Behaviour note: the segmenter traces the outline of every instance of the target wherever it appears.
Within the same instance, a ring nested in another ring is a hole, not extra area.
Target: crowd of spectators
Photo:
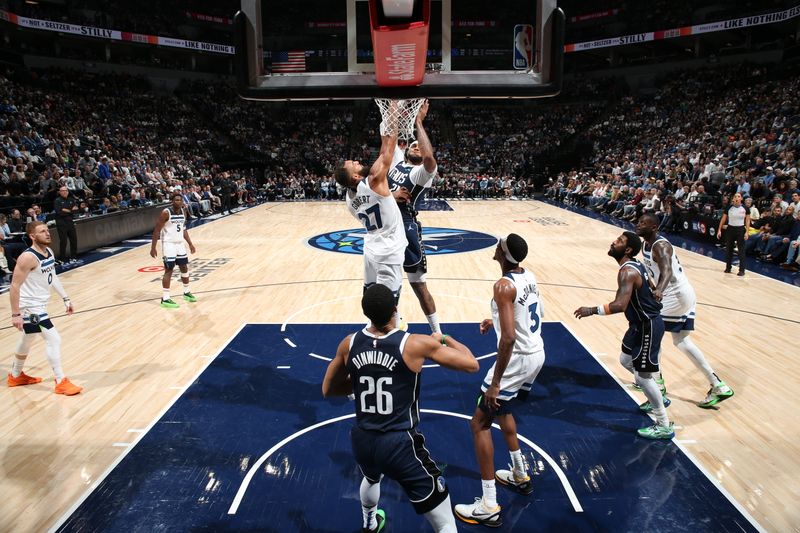
[[[583,135],[594,147],[595,160],[589,168],[562,173],[552,177],[545,194],[554,200],[581,206],[634,222],[644,212],[658,213],[663,231],[681,231],[680,221],[685,214],[700,214],[720,218],[736,193],[742,194],[751,215],[753,232],[761,234],[749,241],[747,252],[761,260],[784,264],[786,268],[797,269],[790,251],[797,249],[797,239],[800,232],[798,174],[800,167],[796,158],[800,133],[799,78],[791,71],[737,65],[706,70],[700,75],[685,73],[666,78],[654,95],[624,97],[604,119],[589,127]]]

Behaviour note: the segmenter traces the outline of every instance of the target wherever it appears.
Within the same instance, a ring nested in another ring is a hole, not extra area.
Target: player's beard
[[[365,178],[369,176],[370,168],[366,167],[367,166],[362,166],[356,173]]]
[[[625,249],[624,249],[620,251],[613,247],[610,247],[609,252],[608,250],[608,255],[618,261],[623,257],[625,256]]]
[[[413,155],[409,153],[407,157],[409,162],[413,165],[418,165],[422,164],[423,158],[420,156]]]

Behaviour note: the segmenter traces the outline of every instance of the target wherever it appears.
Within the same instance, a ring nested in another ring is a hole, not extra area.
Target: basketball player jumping
[[[703,353],[689,338],[694,326],[696,307],[696,295],[669,241],[657,233],[659,224],[658,218],[653,213],[646,213],[639,218],[635,232],[644,239],[643,262],[649,272],[654,284],[653,295],[663,306],[661,312],[666,330],[671,333],[673,344],[690,359],[710,383],[710,388],[705,399],[698,405],[703,408],[709,408],[733,396],[733,390],[718,378],[705,358]],[[661,377],[662,392],[666,395],[666,388]],[[647,410],[649,404],[644,404],[642,409]],[[665,406],[670,404],[669,400],[665,400]]]
[[[364,239],[364,290],[377,283],[390,287],[395,297],[395,303],[399,302],[402,280],[402,268],[407,241],[403,227],[400,210],[390,191],[387,176],[397,142],[397,124],[388,124],[386,128],[382,125],[380,152],[372,167],[368,168],[353,160],[346,160],[342,166],[335,171],[334,176],[337,182],[346,189],[346,201],[350,213],[365,226],[367,232]]]
[[[519,445],[516,422],[513,415],[514,408],[527,398],[533,383],[541,369],[545,359],[544,345],[541,335],[542,304],[535,276],[520,265],[528,253],[527,243],[521,236],[512,233],[498,243],[493,259],[499,263],[503,277],[495,283],[491,306],[492,318],[483,320],[480,325],[480,334],[486,334],[493,326],[498,339],[497,358],[483,380],[477,406],[470,422],[481,477],[482,497],[476,498],[474,504],[460,504],[455,506],[455,514],[461,520],[468,523],[497,527],[502,526],[501,509],[497,502],[495,480],[527,496],[534,490]],[[494,471],[494,450],[490,426],[496,417],[511,455],[510,469]]]
[[[669,421],[660,389],[654,378],[659,371],[660,346],[664,331],[664,323],[661,317],[661,303],[656,300],[650,288],[648,274],[643,264],[633,259],[641,249],[641,240],[634,232],[626,231],[611,244],[608,255],[614,258],[619,265],[617,280],[618,288],[615,299],[611,303],[593,307],[581,307],[573,312],[578,319],[594,315],[606,315],[624,312],[630,326],[623,337],[620,362],[629,371],[634,374],[636,382],[642,389],[650,404],[650,411],[656,418],[656,424],[637,430],[640,436],[651,439],[671,439],[674,435],[673,425]]]
[[[407,244],[403,266],[411,286],[429,323],[432,332],[440,332],[440,328],[434,300],[429,291],[426,284],[427,262],[422,236],[422,227],[417,218],[417,203],[424,197],[426,190],[430,188],[437,171],[437,163],[434,157],[432,145],[423,126],[423,121],[427,114],[429,104],[427,99],[422,105],[415,119],[415,124],[417,140],[409,144],[404,153],[400,148],[396,148],[391,167],[388,173],[390,188],[393,192],[400,208]]]
[[[403,488],[418,514],[423,514],[438,533],[454,533],[458,530],[451,509],[448,489],[441,472],[427,450],[424,437],[417,429],[419,418],[420,376],[425,359],[429,359],[444,367],[465,372],[477,372],[479,364],[468,348],[449,336],[435,333],[430,336],[405,333],[396,328],[396,305],[393,291],[378,283],[364,291],[361,308],[372,324],[341,340],[334,358],[328,366],[322,386],[324,397],[354,394],[356,401],[356,423],[351,430],[351,442],[354,455],[363,476],[360,488],[364,532],[379,532],[385,527],[385,513],[378,508],[381,478],[386,475],[398,482]]]
[[[67,313],[72,315],[74,308],[56,273],[54,254],[48,246],[52,241],[47,225],[39,220],[27,224],[26,231],[33,244],[21,253],[15,266],[10,291],[10,298],[12,314],[12,325],[24,332],[17,345],[15,359],[7,379],[8,387],[39,383],[43,378],[28,376],[22,370],[28,355],[34,333],[39,333],[44,337],[46,344],[46,355],[55,375],[55,393],[69,396],[79,394],[84,389],[71,383],[62,370],[60,347],[61,339],[47,312],[47,305],[52,288],[62,297]]]
[[[162,280],[162,291],[161,306],[165,308],[178,308],[179,305],[170,298],[170,286],[172,274],[176,263],[181,273],[184,300],[188,302],[197,302],[196,298],[189,290],[188,257],[185,244],[188,243],[190,251],[193,255],[196,251],[186,228],[186,212],[181,193],[173,193],[171,197],[171,206],[163,210],[158,219],[152,235],[150,255],[155,259],[157,255],[156,243],[160,237],[162,243],[163,259],[165,270]]]

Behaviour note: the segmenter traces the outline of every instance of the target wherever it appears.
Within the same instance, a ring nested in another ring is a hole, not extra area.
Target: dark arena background
[[[358,491],[362,476],[350,446],[356,403],[345,397],[322,398],[322,380],[342,338],[365,327],[362,305],[365,235],[379,220],[352,217],[334,172],[348,159],[370,167],[380,155],[382,115],[373,98],[430,98],[423,121],[438,170],[416,207],[429,287],[443,331],[469,347],[481,366],[475,375],[447,370],[429,361],[422,371],[419,428],[456,504],[472,503],[482,489],[469,422],[483,378],[498,356],[495,331],[479,334],[502,271],[493,257],[501,238],[517,232],[530,249],[521,265],[535,274],[544,311],[541,329],[547,358],[526,402],[515,411],[521,448],[534,486],[529,496],[496,487],[505,531],[791,532],[800,530],[800,431],[794,423],[800,379],[800,185],[800,4],[786,0],[692,2],[384,0],[177,0],[0,0],[0,315],[0,352],[8,386],[0,386],[0,531],[66,531],[357,531],[363,525]],[[698,297],[692,340],[735,395],[707,409],[701,408],[711,384],[666,334],[661,345],[661,365],[676,436],[663,440],[642,439],[636,431],[653,423],[618,356],[627,321],[621,315],[574,318],[575,308],[603,306],[616,298],[618,266],[607,253],[613,240],[652,213]],[[21,387],[12,374],[22,334],[14,325],[30,239],[25,225],[36,220],[47,224],[58,277],[75,310],[70,314],[54,289],[46,311],[59,333],[63,372],[83,390],[73,397],[54,393],[53,345],[35,335],[23,371],[43,381]],[[196,250],[189,254],[187,299],[177,268],[169,283],[175,307],[162,305],[164,268],[161,244],[151,256],[155,224],[177,194],[186,208],[186,229]],[[397,483],[387,478],[380,485],[386,532],[432,531]],[[397,81],[383,63],[400,26],[426,29],[411,48],[421,79]],[[723,225],[740,194],[749,219],[748,238],[729,266]],[[412,334],[432,333],[415,293],[406,279],[397,305]],[[499,426],[493,426],[495,469],[511,462]],[[391,15],[393,4],[410,8],[406,16]],[[457,521],[459,532],[485,528]]]

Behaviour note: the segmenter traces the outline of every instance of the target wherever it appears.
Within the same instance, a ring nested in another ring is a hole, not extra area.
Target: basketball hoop
[[[374,99],[380,110],[382,118],[380,126],[380,132],[382,136],[396,134],[398,139],[409,140],[414,138],[414,132],[415,120],[420,108],[426,99],[418,98],[401,100],[387,99]]]

